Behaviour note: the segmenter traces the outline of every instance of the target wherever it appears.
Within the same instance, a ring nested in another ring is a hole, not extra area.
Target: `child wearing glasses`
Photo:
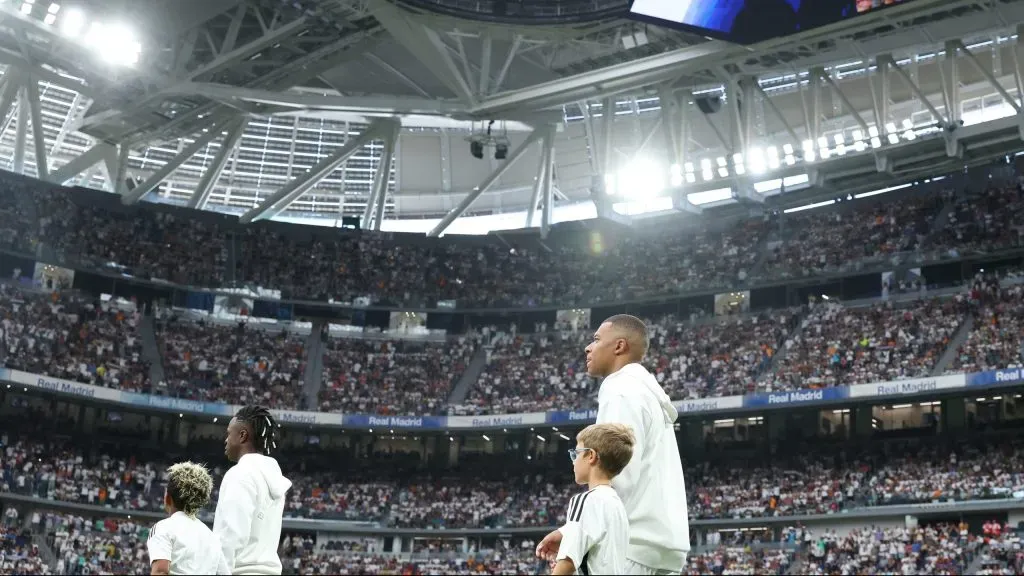
[[[545,559],[553,564],[553,575],[623,574],[629,538],[629,523],[624,505],[610,484],[612,479],[622,471],[631,459],[635,441],[633,433],[626,425],[609,423],[588,426],[577,435],[577,448],[569,450],[576,483],[587,486],[588,490],[570,499],[566,523],[559,530],[563,535],[556,555]]]

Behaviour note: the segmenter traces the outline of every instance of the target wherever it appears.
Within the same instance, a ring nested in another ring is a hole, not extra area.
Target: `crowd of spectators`
[[[801,327],[787,338],[783,349],[772,370],[761,378],[760,386],[771,391],[880,382],[928,376],[965,319],[968,309],[968,298],[961,293],[954,297],[917,300],[902,306],[887,302],[861,307],[845,307],[838,303],[827,301],[817,303],[804,315]]]
[[[461,404],[452,408],[456,414],[494,414],[547,411],[557,406],[578,408],[593,403],[591,397],[597,390],[594,380],[587,375],[584,350],[592,336],[586,331],[530,334],[519,334],[514,332],[497,334],[487,346],[487,365]]]
[[[34,186],[25,182],[12,182],[4,182],[0,187],[0,249],[34,255],[38,244],[38,237],[31,224],[35,217],[31,211],[31,196]]]
[[[886,199],[855,204],[852,209],[827,211],[813,210],[785,216],[780,221],[782,241],[774,242],[758,275],[762,279],[796,278],[852,270],[870,263],[878,263],[899,253],[917,250],[927,238],[935,218],[949,194],[915,196],[896,202]]]
[[[32,541],[32,534],[26,529],[18,525],[18,512],[13,508],[9,508],[5,513],[5,520],[4,525],[0,527],[0,572],[5,574],[36,575],[61,574],[64,572],[54,572],[41,556],[38,548]]]
[[[283,409],[295,409],[302,405],[305,361],[305,343],[308,335],[290,333],[286,330],[269,329],[243,323],[228,325],[212,320],[193,321],[170,314],[161,316],[156,325],[156,336],[162,355],[166,381],[158,383],[157,390],[161,394],[213,402],[224,402],[237,405],[260,403]]]
[[[979,191],[969,191],[957,198],[945,222],[938,222],[929,244],[953,257],[974,252],[991,252],[1020,246],[1024,240],[1024,228],[1021,223],[1024,215],[1024,185],[1020,179],[1016,185],[993,185]]]
[[[860,507],[910,504],[952,499],[958,501],[1009,498],[1024,491],[1024,451],[1019,447],[965,446],[950,448],[908,446],[906,455],[865,452],[842,457],[825,455],[800,458],[765,467],[701,467],[688,473],[689,514],[696,518],[714,518],[769,517],[833,513]]]
[[[975,372],[1024,366],[1024,285],[1017,283],[1003,285],[989,277],[981,276],[976,279],[971,291],[971,301],[975,306],[973,326],[965,341],[960,347],[948,370],[954,372]]]
[[[320,411],[329,412],[399,415],[437,415],[445,412],[451,389],[465,370],[479,343],[478,338],[471,336],[451,337],[443,342],[392,339],[386,340],[347,338],[329,338],[323,345],[324,352],[321,390],[319,394]]]
[[[947,224],[933,221],[951,194],[921,194],[897,200],[858,201],[831,211],[819,210],[768,218],[756,217],[706,225],[651,221],[646,230],[630,231],[608,226],[569,226],[542,242],[534,238],[499,237],[426,239],[412,235],[361,232],[277,224],[241,227],[220,216],[152,206],[123,207],[82,192],[72,200],[72,192],[41,183],[29,196],[35,199],[35,218],[17,201],[18,190],[4,192],[0,205],[8,219],[0,230],[0,245],[30,252],[38,238],[44,238],[63,262],[118,270],[132,275],[204,287],[246,285],[281,291],[284,297],[349,302],[362,297],[391,304],[430,305],[450,300],[472,307],[571,305],[671,294],[694,289],[729,289],[757,280],[797,277],[853,269],[906,252],[937,254],[958,249],[992,249],[1020,244],[1020,189],[1009,186],[959,198]],[[772,230],[778,229],[782,236],[764,245]]]
[[[423,575],[446,574],[461,576],[503,575],[508,574],[531,575],[547,573],[546,563],[539,562],[534,555],[533,547],[510,546],[463,553],[407,557],[399,555],[357,551],[310,550],[304,549],[295,550],[295,554],[282,558],[285,568],[285,574],[306,575],[379,575],[390,574]]]
[[[649,322],[651,348],[646,362],[668,395],[674,399],[686,399],[754,393],[757,380],[771,365],[775,353],[795,324],[798,314],[796,309],[741,316],[729,316],[691,323],[679,321],[671,317],[655,322]]]
[[[807,555],[806,573],[818,575],[831,574],[854,575],[858,574],[949,575],[963,574],[980,545],[980,540],[969,534],[966,529],[953,524],[940,524],[917,527],[868,527],[854,529],[844,536],[840,536],[834,531],[828,531],[814,541]]]
[[[690,553],[682,573],[688,576],[712,575],[717,576],[742,575],[777,576],[787,574],[795,556],[795,549],[756,549],[744,546],[720,546],[710,550]]]
[[[73,192],[62,190],[41,190],[36,195],[36,211],[42,218],[39,233],[61,261],[69,266],[82,265],[93,268],[113,270],[136,277],[210,288],[221,287],[228,278],[228,247],[223,230],[205,219],[193,218],[186,214],[174,214],[145,207],[104,207],[80,204],[70,198]]]
[[[149,363],[143,360],[139,326],[140,318],[133,308],[69,293],[46,293],[0,284],[0,357],[8,368],[86,383],[132,391],[142,391],[149,386]]]
[[[136,522],[120,518],[88,518],[70,514],[47,512],[42,517],[38,529],[46,538],[48,544],[56,556],[56,573],[77,576],[95,574],[145,574],[151,570],[146,544],[151,524],[143,521]]]

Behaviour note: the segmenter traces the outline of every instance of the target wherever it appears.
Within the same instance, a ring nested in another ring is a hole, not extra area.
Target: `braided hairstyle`
[[[252,434],[252,441],[255,448],[262,455],[269,456],[277,448],[276,439],[276,430],[278,426],[268,408],[256,405],[247,405],[238,411],[235,416],[238,422],[248,426]]]

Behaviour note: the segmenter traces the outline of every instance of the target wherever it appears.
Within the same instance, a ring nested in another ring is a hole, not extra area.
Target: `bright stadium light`
[[[831,156],[831,152],[828,145],[828,141],[826,137],[822,136],[823,137],[819,137],[817,142],[820,151],[820,155],[823,160],[827,159]]]
[[[905,140],[911,141],[916,138],[916,134],[914,130],[914,126],[913,122],[909,119],[903,119],[902,126],[905,131],[902,135]]]
[[[780,165],[780,161],[779,157],[778,150],[775,146],[770,146],[766,148],[767,163],[769,170],[774,170],[778,169]]]
[[[616,180],[614,176],[609,174],[610,175],[605,175],[605,190],[606,194],[610,196],[616,194]]]
[[[34,0],[30,1],[27,0],[21,5],[20,10],[22,14],[28,15],[32,12]]]
[[[886,124],[885,129],[886,127],[887,139],[890,144],[897,144],[899,141],[898,131],[895,123],[890,122]]]
[[[814,147],[814,142],[811,140],[805,140],[802,145],[803,157],[805,162],[813,162],[816,157]]]
[[[749,150],[747,154],[748,166],[751,173],[756,174],[760,174],[766,172],[766,166],[764,154],[760,148],[754,147]]]
[[[743,156],[741,153],[735,153],[732,157],[733,162],[734,170],[737,175],[741,175],[745,174],[746,170],[744,163]]]
[[[854,141],[854,148],[856,152],[863,152],[866,148],[866,144],[863,138],[863,134],[860,130],[856,129],[852,133]]]
[[[122,25],[116,24],[105,24],[94,22],[89,28],[85,38],[85,43],[98,52],[103,59],[113,64],[122,65],[131,65],[137,63],[141,52],[141,45],[135,38],[131,31]]]
[[[61,18],[60,28],[62,33],[71,38],[77,38],[86,27],[86,18],[84,12],[76,8],[71,8],[63,13],[65,14]]]
[[[845,141],[843,135],[840,133],[834,136],[835,147],[837,154],[841,156],[846,154],[846,148]]]

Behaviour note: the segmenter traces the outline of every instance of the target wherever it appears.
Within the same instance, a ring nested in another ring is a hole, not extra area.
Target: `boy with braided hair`
[[[168,478],[164,498],[164,506],[170,517],[160,521],[151,529],[147,545],[153,575],[230,574],[218,540],[207,526],[197,518],[198,512],[209,503],[213,487],[213,480],[204,465],[188,462],[172,465],[168,470]]]
[[[277,425],[269,410],[261,406],[250,405],[239,410],[229,423],[225,443],[225,454],[235,465],[225,475],[221,485],[214,523],[214,534],[218,536],[231,575],[281,575],[282,565],[277,553],[280,540],[286,491],[293,485],[282,473],[280,467],[271,454],[277,447]]]

